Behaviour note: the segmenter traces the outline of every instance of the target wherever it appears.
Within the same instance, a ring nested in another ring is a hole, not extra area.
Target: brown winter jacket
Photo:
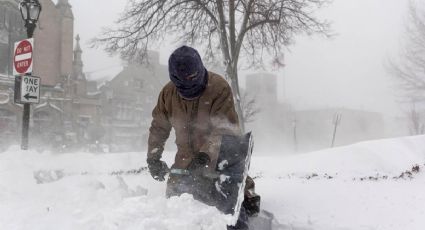
[[[174,128],[176,138],[175,142],[178,148],[173,168],[187,169],[193,158],[198,152],[203,152],[209,155],[211,160],[210,168],[214,169],[217,162],[217,158],[221,141],[221,135],[227,134],[240,135],[241,133],[239,127],[238,118],[235,108],[231,88],[224,78],[212,72],[208,72],[208,84],[205,90],[199,98],[191,100],[183,99],[178,93],[176,88],[171,81],[164,87],[160,93],[157,104],[152,113],[153,119],[150,129],[150,133],[148,143],[148,159],[160,159],[164,149],[164,145],[170,134],[171,128]]]

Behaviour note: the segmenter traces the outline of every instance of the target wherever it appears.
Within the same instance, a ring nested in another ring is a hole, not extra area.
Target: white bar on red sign
[[[24,60],[31,59],[32,55],[32,53],[25,53],[27,54],[23,54],[15,56],[15,61],[20,61]]]

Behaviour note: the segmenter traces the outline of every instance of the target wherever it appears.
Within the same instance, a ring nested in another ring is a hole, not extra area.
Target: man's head
[[[170,79],[175,85],[179,93],[183,98],[188,99],[193,99],[199,97],[205,89],[207,84],[207,72],[203,64],[200,56],[198,52],[194,49],[190,47],[186,46],[182,46],[174,51],[171,55],[168,63]]]

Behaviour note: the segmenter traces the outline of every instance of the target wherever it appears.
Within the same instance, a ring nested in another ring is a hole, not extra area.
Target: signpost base
[[[30,111],[30,105],[29,103],[25,103],[24,106],[23,114],[22,127],[22,134],[21,149],[24,150],[28,150],[28,143],[29,137],[28,139],[29,129]]]

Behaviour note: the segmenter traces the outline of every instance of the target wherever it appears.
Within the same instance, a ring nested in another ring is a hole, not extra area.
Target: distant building
[[[251,74],[246,77],[246,99],[250,100],[252,97],[255,101],[255,106],[259,111],[254,117],[253,121],[247,124],[248,131],[253,131],[255,141],[256,149],[262,151],[274,151],[278,152],[282,150],[287,142],[285,139],[285,133],[287,130],[285,126],[285,122],[287,118],[284,111],[288,109],[287,105],[279,103],[277,89],[278,91],[277,76],[269,73],[257,73],[255,74]]]
[[[64,0],[59,1],[56,5],[51,0],[40,0],[43,9],[38,26],[34,33],[35,42],[33,75],[41,77],[42,81],[41,93],[41,103],[38,105],[32,105],[31,123],[31,130],[36,133],[43,129],[43,134],[36,136],[47,135],[46,140],[51,142],[53,133],[57,133],[60,129],[61,121],[61,117],[63,113],[62,105],[64,97],[64,90],[61,84],[64,77],[71,74],[72,64],[72,46],[73,18],[70,5]],[[0,0],[0,37],[2,41],[0,47],[2,51],[0,57],[0,94],[3,99],[0,104],[0,123],[6,123],[2,121],[9,121],[7,125],[0,125],[8,127],[0,131],[0,137],[6,135],[6,143],[15,143],[19,141],[22,112],[22,106],[14,104],[13,100],[14,80],[14,76],[12,76],[12,58],[14,43],[26,37],[26,30],[18,8],[19,1],[4,0]],[[65,39],[68,43],[61,44]]]
[[[40,0],[43,9],[36,29],[34,33],[35,47],[33,56],[34,60],[33,75],[41,77],[40,104],[31,104],[30,139],[30,147],[45,147],[73,143],[90,142],[89,132],[97,121],[100,110],[100,93],[95,89],[93,93],[88,90],[93,83],[86,80],[82,70],[81,50],[78,37],[75,50],[73,52],[73,27],[74,19],[71,6],[67,0],[58,0],[56,5],[50,0]],[[14,104],[14,76],[12,76],[12,55],[14,43],[19,40],[25,38],[26,34],[18,7],[18,1],[6,0],[0,0],[0,51],[0,99],[0,146],[19,143],[21,131],[22,105]]]
[[[101,94],[97,89],[97,83],[93,81],[88,81],[83,71],[82,50],[79,43],[80,38],[77,34],[76,40],[76,44],[73,55],[72,74],[66,77],[64,84],[65,94],[64,109],[65,113],[63,118],[65,134],[66,139],[83,144],[95,143],[100,141],[104,134],[104,131],[100,125],[100,117],[102,106],[100,98]]]
[[[18,0],[0,0],[0,74],[7,76],[8,75],[12,75],[12,55],[14,47],[14,43],[26,37],[26,32],[22,18],[18,8]]]
[[[146,144],[151,118],[151,114],[161,88],[168,82],[168,74],[167,67],[159,64],[159,54],[155,52],[150,53],[149,65],[133,63],[129,62],[116,77],[102,86],[98,89],[96,82],[89,81],[84,74],[83,51],[80,46],[80,39],[77,35],[74,47],[74,18],[71,6],[67,0],[58,0],[56,5],[52,0],[39,0],[43,8],[34,36],[35,42],[33,75],[41,77],[41,98],[40,103],[31,105],[30,136],[30,148],[41,148],[68,149],[83,148],[95,151],[102,151],[100,147],[107,145],[110,151],[141,151]],[[19,144],[21,134],[22,106],[14,103],[14,76],[12,76],[12,54],[14,42],[24,38],[26,34],[18,7],[18,1],[6,0],[0,0],[0,151],[12,144]]]
[[[246,86],[246,91],[248,95],[255,98],[256,106],[260,111],[255,117],[254,122],[246,124],[248,129],[253,131],[256,141],[256,149],[269,152],[303,152],[316,150],[331,147],[335,128],[334,120],[339,114],[340,120],[336,128],[334,146],[340,146],[373,139],[384,138],[387,132],[382,114],[373,112],[341,108],[322,108],[311,110],[295,110],[288,104],[278,102],[277,92],[278,88],[276,75],[265,73],[247,75]]]
[[[59,0],[56,5],[50,0],[40,0],[40,4],[43,6],[40,16],[40,20],[34,34],[35,45],[34,56],[34,75],[42,77],[42,85],[54,87],[63,83],[64,78],[72,74],[74,29],[74,18],[71,7],[67,0]]]
[[[151,120],[151,112],[156,104],[159,93],[162,88],[168,81],[168,71],[166,66],[159,64],[159,54],[156,52],[150,52],[149,66],[144,64],[128,63],[120,73],[110,81],[105,83],[100,89],[102,96],[102,103],[103,107],[101,117],[101,123],[106,132],[104,140],[110,147],[110,151],[138,151],[143,150],[146,145],[147,138]]]
[[[14,0],[0,0],[0,151],[2,148],[2,143],[11,143],[16,142],[17,131],[20,124],[18,117],[22,110],[22,108],[13,104],[14,93],[13,92],[14,84],[13,79],[8,76],[12,75],[12,55],[14,47],[14,42],[25,38],[26,34],[23,22],[18,7],[18,1]]]

